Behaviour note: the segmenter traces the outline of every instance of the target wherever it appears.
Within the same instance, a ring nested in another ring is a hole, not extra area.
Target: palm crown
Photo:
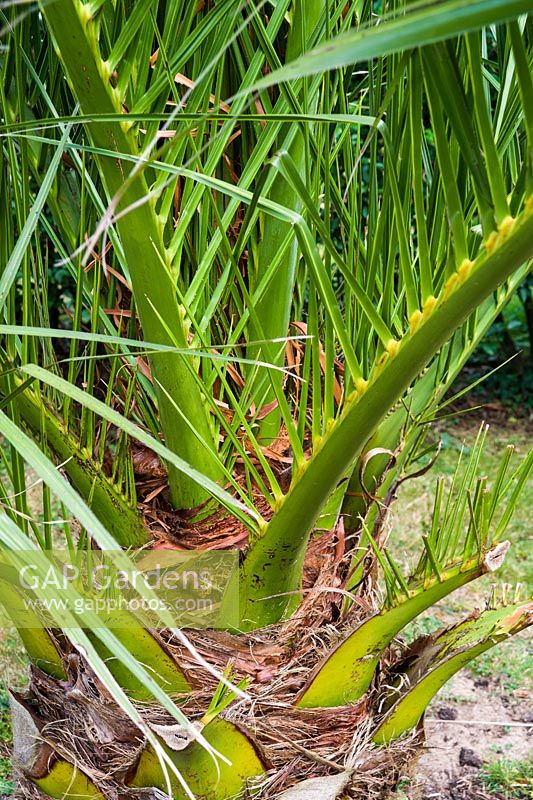
[[[373,2],[279,0],[275,3],[55,0],[26,15],[16,6],[0,12],[9,37],[2,53],[3,225],[0,295],[4,307],[0,421],[9,473],[2,491],[0,538],[4,552],[53,551],[61,538],[70,551],[107,550],[117,569],[130,563],[122,548],[172,547],[194,551],[239,549],[239,615],[228,631],[182,632],[164,612],[156,622],[167,631],[104,627],[94,618],[60,618],[18,626],[33,666],[30,694],[13,700],[19,736],[41,742],[21,765],[25,777],[51,797],[126,796],[141,788],[216,799],[236,796],[257,779],[266,798],[310,774],[321,777],[326,796],[365,791],[353,772],[354,754],[391,784],[395,774],[367,743],[409,752],[405,743],[437,689],[471,658],[529,623],[529,604],[495,599],[488,610],[436,635],[407,654],[392,647],[396,635],[418,614],[458,587],[501,564],[507,548],[504,534],[533,458],[516,465],[508,450],[491,482],[478,475],[486,428],[449,488],[438,482],[433,516],[414,574],[407,575],[388,550],[382,523],[398,483],[433,457],[426,433],[463,364],[530,268],[533,245],[533,93],[529,4],[521,0],[388,5],[375,25]],[[26,497],[26,464],[43,480],[44,525],[32,518]],[[68,324],[57,327],[48,300],[61,282],[72,288]],[[290,748],[297,730],[305,743]],[[7,575],[3,584],[16,612]],[[72,744],[91,731],[86,746]]]

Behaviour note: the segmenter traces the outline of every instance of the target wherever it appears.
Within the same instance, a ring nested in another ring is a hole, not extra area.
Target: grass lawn
[[[26,657],[18,636],[15,630],[0,630],[0,796],[10,795],[13,789],[13,785],[11,781],[11,763],[10,759],[11,729],[9,715],[9,699],[7,691],[8,686],[15,689],[23,689],[27,680]]]
[[[529,800],[533,795],[533,757],[527,761],[522,761],[514,759],[501,759],[485,767],[480,778],[487,790],[506,800]]]

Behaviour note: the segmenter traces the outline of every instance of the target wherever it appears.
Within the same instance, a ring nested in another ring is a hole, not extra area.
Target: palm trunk
[[[183,780],[196,796],[208,800],[228,800],[236,796],[251,796],[253,785],[261,782],[261,800],[273,800],[305,778],[321,779],[325,792],[335,776],[344,775],[345,796],[356,798],[383,798],[408,771],[423,740],[423,726],[415,728],[435,691],[458,669],[476,655],[531,623],[533,605],[509,606],[473,618],[424,644],[435,666],[428,668],[425,652],[412,645],[419,661],[418,674],[407,651],[412,686],[410,693],[389,698],[391,676],[384,673],[369,693],[340,707],[300,707],[296,701],[302,682],[312,678],[316,659],[312,638],[319,637],[331,647],[342,634],[340,630],[332,639],[329,615],[315,615],[310,627],[308,618],[271,629],[265,636],[223,636],[218,632],[188,632],[193,643],[216,654],[210,662],[221,671],[235,658],[234,680],[247,679],[252,704],[206,715],[206,704],[217,690],[217,680],[201,670],[187,651],[172,644],[165,645],[195,690],[181,707],[195,721],[205,740],[226,760],[216,764],[208,753],[158,707],[150,704],[143,706],[143,721],[153,723],[171,763],[180,773],[169,772],[173,798],[187,798]],[[140,788],[155,798],[154,790],[168,792],[165,775],[154,751],[141,732],[118,707],[82,657],[63,650],[66,676],[58,680],[34,665],[31,670],[31,686],[24,696],[14,694],[12,702],[15,740],[15,763],[23,787],[44,797],[77,799],[84,798],[135,797]],[[351,770],[353,743],[357,739],[357,770]],[[354,624],[357,614],[346,623]],[[373,742],[383,745],[377,751]],[[433,671],[439,678],[432,682]]]

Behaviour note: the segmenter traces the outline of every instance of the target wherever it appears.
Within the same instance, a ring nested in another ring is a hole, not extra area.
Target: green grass
[[[9,716],[9,702],[7,693],[3,689],[0,693],[0,795],[11,795],[13,787],[11,779],[11,764],[10,760],[7,756],[8,748],[11,743],[11,728]]]
[[[11,730],[9,716],[9,699],[6,691],[2,690],[0,693],[0,742],[5,743],[11,741]]]
[[[27,681],[27,673],[26,669],[27,659],[16,631],[10,630],[0,630],[0,796],[10,795],[14,787],[11,777],[11,761],[9,757],[9,752],[12,741],[12,736],[7,688],[22,689]]]
[[[2,756],[0,756],[0,793],[5,796],[11,795],[14,789],[14,784],[12,780],[10,780],[11,764],[9,759]]]
[[[390,800],[409,800],[409,790],[411,787],[411,782],[410,778],[401,778],[396,787],[393,791],[390,796]]]
[[[480,775],[481,783],[491,792],[496,793],[497,797],[503,800],[529,800],[533,794],[533,758],[524,761],[503,759],[485,766]]]

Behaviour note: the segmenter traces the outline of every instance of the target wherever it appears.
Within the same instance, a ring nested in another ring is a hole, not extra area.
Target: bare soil
[[[426,715],[426,744],[407,794],[411,800],[490,800],[497,800],[506,796],[488,791],[479,777],[484,764],[496,761],[501,758],[522,760],[531,755],[533,742],[533,705],[530,693],[523,688],[510,693],[504,690],[496,679],[476,678],[463,671],[435,698]]]

